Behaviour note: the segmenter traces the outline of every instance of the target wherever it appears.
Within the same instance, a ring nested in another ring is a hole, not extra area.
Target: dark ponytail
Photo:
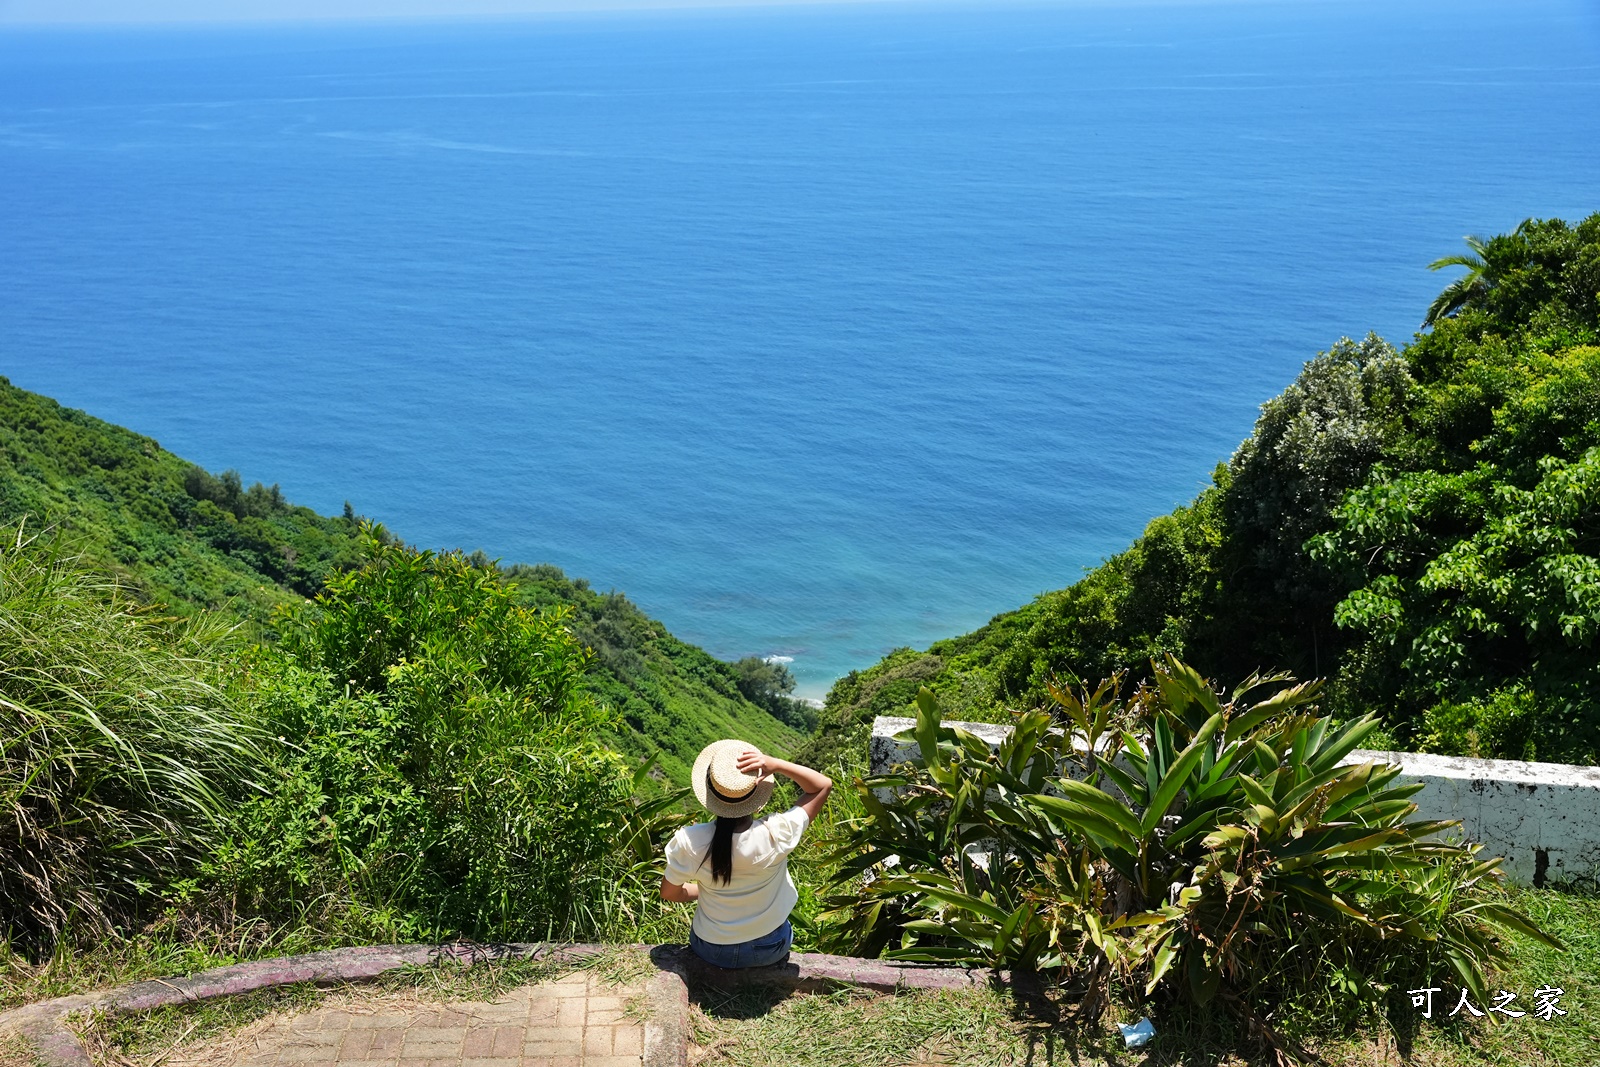
[[[713,881],[726,885],[731,882],[732,870],[732,838],[745,821],[745,817],[729,818],[720,816],[716,819],[714,834],[709,852],[706,858],[711,861]],[[702,866],[706,859],[701,859]]]

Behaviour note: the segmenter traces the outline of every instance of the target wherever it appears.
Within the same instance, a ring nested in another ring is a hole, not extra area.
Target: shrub
[[[626,857],[630,778],[620,757],[594,740],[611,725],[609,714],[579,689],[587,653],[571,632],[567,609],[537,611],[521,607],[493,569],[474,566],[459,555],[418,552],[373,536],[362,568],[332,579],[317,600],[279,615],[280,645],[259,657],[254,670],[268,725],[285,743],[272,794],[248,804],[212,867],[235,890],[236,906],[267,911],[308,907],[319,899],[348,902],[408,936],[561,937],[595,930],[597,909]]]
[[[818,718],[816,709],[804,701],[791,696],[796,686],[796,679],[782,660],[750,656],[731,663],[737,681],[738,691],[750,702],[765,709],[775,718],[796,730],[808,732],[815,728]]]
[[[1422,740],[1426,751],[1480,758],[1515,755],[1531,759],[1535,753],[1531,730],[1540,713],[1537,698],[1526,686],[1518,685],[1497,690],[1484,698],[1461,701],[1443,701],[1426,711],[1424,722],[1427,731]]]
[[[182,877],[217,840],[230,805],[258,761],[254,732],[238,710],[222,667],[232,653],[229,631],[214,621],[170,619],[131,601],[115,583],[90,570],[55,538],[30,537],[15,525],[5,529],[0,555],[0,932],[32,950],[45,949],[69,930],[103,936],[129,921],[174,879]]]
[[[1600,646],[1600,538],[1594,527],[1600,511],[1600,446],[1592,446],[1572,462],[1552,455],[1539,461],[1535,483],[1523,488],[1486,463],[1455,476],[1429,471],[1393,474],[1380,469],[1367,485],[1349,494],[1336,512],[1340,528],[1311,542],[1314,554],[1366,580],[1335,607],[1334,619],[1369,644],[1381,683],[1402,712],[1483,697],[1522,682],[1537,695],[1533,711],[1515,731],[1482,732],[1475,741],[1485,755],[1592,763],[1600,752],[1600,721],[1595,717],[1596,653]],[[1443,723],[1436,718],[1434,744],[1466,748],[1467,738],[1437,734]]]
[[[1397,768],[1371,763],[1340,765],[1376,724],[1371,718],[1337,727],[1308,708],[1320,688],[1281,677],[1250,677],[1224,704],[1190,668],[1170,659],[1151,684],[1122,702],[1109,682],[1091,695],[1052,690],[1056,711],[1020,714],[998,752],[967,732],[941,726],[931,691],[920,694],[914,734],[921,753],[909,765],[857,788],[868,813],[841,836],[839,885],[848,892],[833,899],[834,945],[907,959],[961,961],[1044,972],[1083,985],[1091,1007],[1103,1003],[1112,980],[1204,1004],[1220,998],[1272,1044],[1278,1040],[1265,1022],[1279,1006],[1338,970],[1354,1004],[1375,1008],[1396,976],[1424,977],[1432,964],[1447,965],[1481,999],[1486,965],[1501,957],[1493,926],[1551,940],[1487,891],[1498,860],[1479,862],[1473,850],[1429,838],[1451,824],[1411,820],[1418,785],[1396,786]]]

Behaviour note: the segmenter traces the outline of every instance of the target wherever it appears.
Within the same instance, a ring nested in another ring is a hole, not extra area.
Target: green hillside
[[[235,473],[215,479],[143,436],[17,388],[0,377],[0,523],[26,519],[35,526],[52,525],[72,532],[79,549],[140,595],[185,615],[201,608],[223,610],[260,625],[276,605],[316,594],[329,574],[357,559],[359,525],[354,516],[332,520],[286,502],[276,487],[243,487]]]
[[[523,602],[536,606],[563,604],[573,607],[578,638],[596,654],[586,679],[591,693],[618,713],[628,728],[614,739],[619,750],[639,758],[659,751],[661,768],[675,781],[686,784],[695,755],[708,741],[729,737],[741,737],[772,753],[792,753],[803,741],[797,703],[768,695],[768,705],[777,704],[791,719],[787,723],[747,698],[739,666],[719,660],[670,634],[662,623],[646,615],[619,593],[597,593],[581,579],[570,579],[552,565],[505,567],[504,574],[517,584]]]
[[[1312,360],[1282,394],[1265,404],[1253,433],[1192,503],[1153,520],[1133,544],[1079,581],[923,652],[903,649],[835,684],[804,758],[825,760],[859,744],[874,714],[907,714],[918,685],[932,685],[948,714],[982,721],[1043,703],[1047,683],[1095,680],[1123,670],[1129,683],[1147,678],[1151,658],[1170,652],[1219,680],[1277,668],[1330,679],[1329,706],[1337,716],[1379,712],[1391,743],[1445,753],[1594,764],[1600,757],[1600,213],[1573,227],[1559,220],[1532,220],[1432,266],[1462,273],[1426,312],[1425,331],[1398,351],[1376,336],[1339,342]]]
[[[361,558],[361,521],[347,506],[345,516],[327,517],[287,502],[277,486],[245,485],[234,471],[214,476],[161,448],[156,441],[21,389],[0,378],[0,522],[67,530],[76,549],[142,599],[184,616],[208,609],[239,618],[255,636],[271,640],[274,608],[316,596],[330,576],[356,565]],[[609,741],[636,758],[659,751],[664,772],[682,782],[696,752],[709,740],[739,735],[775,753],[790,753],[802,740],[796,706],[780,694],[751,691],[747,673],[673,637],[618,593],[601,594],[549,565],[501,568],[529,605],[570,604],[578,637],[595,650],[584,680],[587,690],[618,713],[624,728]]]

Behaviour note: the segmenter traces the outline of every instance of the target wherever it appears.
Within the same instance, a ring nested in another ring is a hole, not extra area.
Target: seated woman
[[[702,960],[721,967],[740,968],[773,964],[786,960],[794,937],[789,915],[799,896],[787,869],[788,857],[829,796],[832,780],[814,770],[765,755],[740,740],[721,740],[705,747],[696,759],[691,780],[696,797],[716,820],[681,828],[665,847],[666,872],[660,889],[663,900],[696,904],[689,945]],[[803,792],[793,809],[757,820],[751,818],[772,796],[775,773],[791,778]]]

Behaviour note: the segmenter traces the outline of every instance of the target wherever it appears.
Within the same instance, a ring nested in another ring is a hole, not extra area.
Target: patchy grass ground
[[[1106,1032],[1088,1033],[1051,1024],[1042,1016],[1022,1011],[1007,991],[979,989],[877,996],[849,990],[826,994],[781,995],[752,992],[730,995],[700,990],[693,996],[691,1065],[753,1067],[883,1067],[932,1064],[971,1067],[1027,1064],[1033,1067],[1068,1063],[1084,1067],[1105,1062],[1112,1051]]]
[[[189,931],[175,921],[162,920],[138,935],[100,945],[91,951],[75,952],[62,947],[55,955],[33,963],[0,940],[0,1011],[28,1003],[150,979],[192,974],[207,969],[249,961],[361,944],[362,940],[311,927],[274,928],[260,922],[244,922],[229,930]]]
[[[27,1045],[18,1035],[0,1035],[0,1067],[36,1067],[37,1061]]]
[[[323,989],[308,983],[284,986],[182,1007],[169,1007],[135,1015],[110,1018],[94,1014],[75,1020],[75,1027],[96,1066],[160,1064],[203,1042],[227,1036],[272,1015],[308,1009],[347,993],[343,988]]]
[[[692,1067],[971,1067],[1264,1067],[1275,1062],[1265,1050],[1242,1052],[1241,1034],[1221,1019],[1165,1019],[1155,1041],[1141,1049],[1127,1050],[1115,1024],[1081,1025],[1051,1011],[1018,1004],[1007,992],[977,990],[874,996],[850,991],[782,996],[700,994],[693,1008]],[[1592,1027],[1563,1027],[1560,1020],[1532,1024],[1423,1026],[1401,1036],[1387,1026],[1370,1027],[1355,1036],[1308,1041],[1303,1061],[1335,1067],[1525,1067],[1529,1064],[1587,1067],[1600,1063],[1600,1048]]]
[[[1271,1062],[1220,1010],[1158,1013],[1156,1040],[1140,1050],[1126,1050],[1115,1023],[1137,1021],[1139,1009],[1117,1004],[1099,1025],[1074,1021],[1072,1003],[1048,997],[1015,997],[1008,989],[873,996],[848,991],[819,995],[695,993],[693,1063],[709,1067],[838,1067],[841,1063],[861,1067],[1020,1067],[1137,1065],[1141,1067],[1240,1067]],[[1373,1067],[1406,1064],[1416,1067],[1596,1067],[1600,1062],[1600,896],[1513,889],[1513,903],[1569,946],[1564,954],[1519,936],[1510,938],[1514,965],[1496,976],[1491,988],[1517,994],[1510,1008],[1528,1011],[1520,1020],[1491,1014],[1481,1021],[1464,1012],[1450,1020],[1460,990],[1445,974],[1432,984],[1441,986],[1432,1020],[1423,1019],[1404,990],[1390,990],[1388,1018],[1364,1020],[1339,1032],[1333,1019],[1314,1032],[1283,1029],[1312,1056],[1333,1067]],[[1546,1020],[1533,1015],[1535,990],[1551,986],[1565,990],[1557,1005],[1569,1013]]]

